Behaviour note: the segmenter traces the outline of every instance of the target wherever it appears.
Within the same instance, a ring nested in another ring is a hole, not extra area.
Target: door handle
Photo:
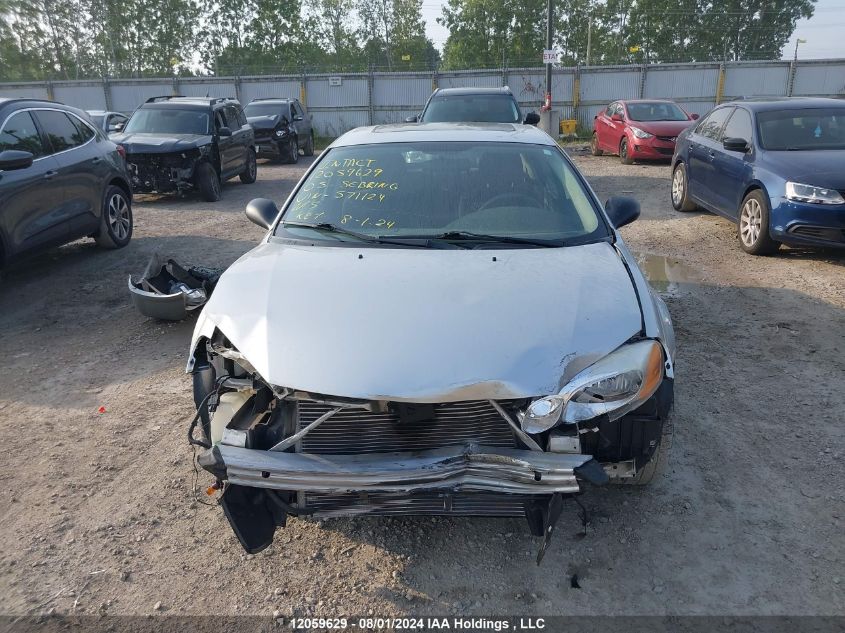
[[[57,170],[50,170],[46,172],[45,171],[44,177],[45,179],[50,180],[58,173]]]
[[[91,159],[91,163],[94,164],[101,162],[102,158],[100,157],[95,157]]]

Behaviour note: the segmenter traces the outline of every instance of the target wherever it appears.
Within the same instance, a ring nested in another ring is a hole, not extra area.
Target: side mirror
[[[270,228],[278,215],[279,211],[275,203],[271,200],[264,198],[257,198],[252,200],[247,204],[245,212],[247,218],[254,223],[266,229]]]
[[[218,129],[218,135],[221,137],[230,137],[232,136],[232,132],[230,128],[228,127],[223,126]]]
[[[620,122],[624,120],[623,116],[619,113],[615,113],[611,116],[611,120]]]
[[[700,115],[696,113],[692,113],[690,116],[691,120],[695,121],[699,119],[700,117]]]
[[[749,151],[749,144],[745,139],[732,137],[734,138],[725,138],[723,141],[723,146],[725,150],[745,153]]]
[[[615,196],[608,199],[605,205],[606,212],[613,226],[618,229],[636,220],[640,215],[640,204],[636,199],[624,196]]]
[[[34,155],[30,152],[15,150],[5,150],[0,153],[0,171],[8,171],[29,168],[33,163]]]
[[[540,115],[536,112],[530,112],[525,115],[524,119],[524,123],[528,125],[535,125],[539,124],[540,120]]]
[[[118,122],[109,126],[108,132],[111,133],[118,133],[122,131],[125,126],[125,122]]]
[[[414,123],[418,122],[419,118],[417,114],[412,116],[406,117],[403,122],[410,123]]]

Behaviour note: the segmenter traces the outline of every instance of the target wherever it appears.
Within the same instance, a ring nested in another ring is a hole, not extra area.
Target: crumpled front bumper
[[[292,491],[305,491],[329,493],[364,492],[408,492],[425,490],[476,491],[536,495],[580,492],[578,478],[598,484],[606,483],[607,477],[601,466],[590,455],[554,453],[475,445],[458,446],[418,452],[335,455],[277,452],[242,448],[220,444],[200,455],[199,463],[217,477],[242,486]]]

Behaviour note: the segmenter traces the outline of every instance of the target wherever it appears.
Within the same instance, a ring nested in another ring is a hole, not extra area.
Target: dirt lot
[[[197,502],[192,491],[194,472],[185,433],[193,408],[184,362],[193,321],[170,325],[144,319],[132,309],[126,287],[127,274],[140,272],[153,251],[176,255],[183,262],[226,266],[263,235],[242,216],[245,203],[254,196],[282,199],[307,166],[260,166],[257,185],[228,184],[219,203],[147,197],[137,202],[135,237],[127,249],[107,253],[82,240],[9,269],[0,283],[0,337],[4,368],[0,380],[0,427],[4,463],[0,476],[0,613],[152,614],[161,613],[373,615],[418,614],[845,614],[845,503],[845,413],[845,254],[789,250],[767,259],[742,254],[731,223],[709,214],[674,214],[669,204],[669,174],[666,165],[622,166],[616,157],[593,158],[576,151],[576,160],[601,197],[625,192],[643,202],[643,218],[623,231],[635,251],[656,256],[643,260],[670,305],[678,336],[675,441],[667,476],[646,489],[610,488],[583,497],[593,515],[587,536],[579,540],[576,513],[569,511],[541,568],[533,563],[538,546],[522,520],[398,519],[291,520],[272,548],[253,557],[244,555],[218,507]],[[581,588],[571,588],[571,574],[577,573]],[[211,481],[201,472],[202,489]]]

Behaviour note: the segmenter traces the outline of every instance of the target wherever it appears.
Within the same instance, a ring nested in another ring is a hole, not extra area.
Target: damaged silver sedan
[[[312,166],[280,210],[270,200],[253,200],[246,216],[269,230],[264,240],[225,271],[200,316],[192,339],[188,369],[193,375],[197,414],[189,432],[190,441],[204,448],[198,459],[222,491],[221,504],[242,546],[251,553],[265,548],[288,516],[400,515],[526,516],[531,533],[543,537],[540,558],[567,501],[608,480],[644,484],[653,478],[667,457],[673,396],[674,336],[666,305],[650,288],[617,230],[639,216],[639,204],[629,198],[613,197],[603,206],[569,159],[548,135],[528,125],[422,124],[359,128],[339,138]]]

